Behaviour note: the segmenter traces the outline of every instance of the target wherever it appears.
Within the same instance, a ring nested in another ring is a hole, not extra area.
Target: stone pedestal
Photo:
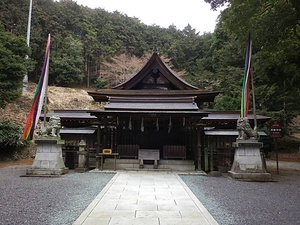
[[[41,176],[60,175],[68,173],[68,168],[65,167],[64,162],[62,156],[62,145],[64,144],[64,140],[62,140],[58,138],[54,138],[44,137],[45,138],[40,138],[34,141],[38,145],[36,154],[35,159],[31,168],[27,169],[26,175],[29,176]]]
[[[260,148],[264,145],[256,140],[236,140],[238,141],[232,144],[235,148],[235,152],[234,159],[231,169],[228,173],[229,176],[233,178],[238,180],[249,181],[271,181],[272,179],[271,174],[266,172],[266,168],[264,166],[261,155]]]

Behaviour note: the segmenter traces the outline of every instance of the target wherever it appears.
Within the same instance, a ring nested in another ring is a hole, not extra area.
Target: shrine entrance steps
[[[140,163],[138,159],[116,159],[116,170],[124,170],[135,171],[139,170],[144,171],[160,171],[171,172],[175,171],[184,172],[191,172],[195,171],[195,167],[194,162],[193,160],[159,160],[157,169],[154,168],[154,160],[145,160],[143,168],[140,168]],[[115,168],[115,162],[113,158],[106,158],[103,164],[103,170],[114,170]]]

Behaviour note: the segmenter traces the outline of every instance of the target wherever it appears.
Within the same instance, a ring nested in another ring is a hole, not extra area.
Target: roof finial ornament
[[[153,54],[155,54],[155,53],[159,55],[159,52],[156,46],[153,48]]]

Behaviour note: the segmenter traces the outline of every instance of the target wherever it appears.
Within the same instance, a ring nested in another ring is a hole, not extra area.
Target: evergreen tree
[[[0,107],[4,107],[7,103],[15,101],[22,93],[23,78],[27,71],[30,67],[30,62],[25,58],[29,53],[29,49],[27,46],[26,41],[23,37],[19,37],[10,32],[6,32],[2,24],[0,22]]]

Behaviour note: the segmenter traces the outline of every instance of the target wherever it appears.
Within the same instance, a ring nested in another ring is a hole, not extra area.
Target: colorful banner
[[[244,74],[242,90],[241,107],[241,118],[248,117],[249,106],[250,98],[250,92],[251,74],[251,63],[252,47],[252,43],[250,34],[249,34],[247,47],[245,63]]]
[[[49,33],[45,54],[45,58],[41,75],[38,85],[36,89],[32,106],[29,112],[27,120],[22,137],[22,140],[32,140],[34,132],[34,131],[39,120],[39,119],[44,102],[46,91],[48,84],[49,69],[50,47],[51,37]]]

